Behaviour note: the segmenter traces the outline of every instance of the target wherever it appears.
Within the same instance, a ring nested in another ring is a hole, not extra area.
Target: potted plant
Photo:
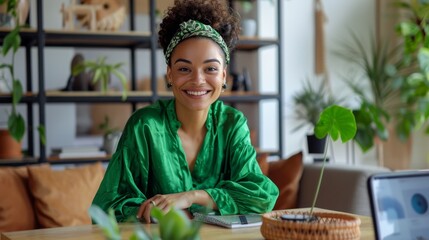
[[[20,30],[23,27],[20,23],[20,17],[19,15],[20,11],[17,11],[18,4],[18,0],[0,0],[0,5],[7,4],[7,12],[11,15],[14,20],[15,24],[3,40],[2,50],[1,53],[3,57],[7,57],[10,53],[11,63],[0,63],[0,69],[5,69],[8,71],[11,84],[7,84],[6,76],[2,75],[0,80],[4,81],[10,90],[12,97],[12,104],[7,123],[7,133],[3,132],[1,136],[5,136],[9,140],[1,140],[9,142],[10,146],[18,147],[16,151],[14,151],[9,155],[4,155],[5,158],[21,158],[21,142],[26,130],[25,121],[21,114],[17,110],[17,106],[23,95],[23,88],[20,80],[16,78],[15,73],[15,63],[14,65],[15,56],[21,44]],[[45,140],[44,127],[39,125],[38,129],[43,144],[45,144]]]
[[[397,46],[389,46],[386,41],[372,41],[369,53],[360,39],[352,33],[352,44],[346,45],[340,55],[347,61],[354,63],[363,72],[363,76],[358,78],[354,76],[347,80],[348,84],[361,101],[360,108],[354,111],[358,127],[358,131],[355,138],[364,153],[376,145],[379,163],[392,169],[407,168],[411,159],[411,142],[410,136],[413,131],[423,125],[427,121],[429,114],[429,102],[426,95],[429,91],[426,74],[429,70],[429,52],[424,46],[425,41],[426,21],[426,13],[429,8],[429,4],[419,1],[411,1],[411,3],[400,2],[397,6],[408,10],[410,18],[400,22],[397,29],[404,40]],[[396,159],[391,163],[392,158],[386,155],[393,152]],[[362,86],[362,81],[366,83],[367,87]],[[395,152],[399,148],[403,150]]]
[[[360,221],[357,217],[347,214],[324,212],[315,212],[314,207],[316,206],[318,195],[323,177],[324,170],[327,158],[327,151],[328,147],[327,145],[324,152],[323,163],[312,205],[309,211],[282,210],[270,212],[263,215],[262,220],[261,233],[267,239],[358,239],[360,235],[359,229]],[[327,137],[335,141],[341,138],[343,143],[353,139],[356,133],[356,122],[352,110],[336,105],[332,105],[323,110],[315,126],[314,132],[319,139]],[[328,146],[330,141],[325,141]]]
[[[88,71],[92,74],[92,84],[98,88],[104,93],[108,93],[108,86],[112,74],[116,76],[120,81],[122,85],[122,101],[126,100],[127,96],[127,79],[124,74],[121,70],[123,63],[110,64],[106,63],[106,57],[100,57],[95,61],[88,60],[74,66],[72,70],[72,75],[77,76],[83,72]]]
[[[184,212],[181,210],[172,208],[166,213],[164,213],[159,209],[155,207],[151,209],[151,215],[159,222],[159,236],[155,233],[149,233],[139,224],[135,224],[135,232],[130,236],[129,240],[158,240],[162,239],[181,240],[194,240],[199,239],[199,231],[201,226],[201,222],[193,221],[191,222]],[[92,205],[89,210],[90,215],[96,224],[97,223],[102,230],[106,238],[110,240],[118,240],[122,239],[116,218],[112,209],[111,209],[107,215],[102,209],[95,205]],[[131,219],[132,222],[136,222],[136,220]]]
[[[242,34],[244,36],[249,37],[253,37],[256,35],[257,29],[257,24],[256,20],[252,17],[251,16],[252,10],[254,9],[254,5],[256,0],[241,0],[240,2],[241,7],[241,11],[243,15],[241,20]],[[269,1],[272,2],[272,0]]]
[[[312,84],[309,80],[305,80],[304,84],[302,89],[293,95],[294,111],[294,118],[298,121],[298,125],[291,131],[297,131],[303,128],[307,128],[307,137],[306,135],[308,153],[315,154],[320,154],[324,152],[324,148],[326,139],[319,139],[315,137],[313,130],[319,118],[322,111],[327,107],[337,102],[328,91],[322,81],[320,84]]]

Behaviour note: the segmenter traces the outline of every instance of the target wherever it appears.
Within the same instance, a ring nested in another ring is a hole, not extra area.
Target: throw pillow
[[[257,161],[260,167],[263,174],[266,175],[268,174],[269,166],[267,159],[269,155],[268,153],[258,153],[257,157]]]
[[[104,175],[104,168],[101,163],[97,163],[79,167],[62,170],[54,170],[50,168],[39,168],[29,169],[29,180],[30,190],[35,200],[35,210],[38,223],[41,228],[82,225],[91,224],[91,219],[88,213],[88,210]]]
[[[28,191],[28,187],[27,183],[28,175],[27,167],[1,167],[0,172],[0,232],[27,230],[34,229],[36,225],[34,212]]]
[[[279,190],[279,196],[274,207],[274,210],[278,210],[296,208],[297,204],[299,185],[303,170],[302,152],[299,152],[284,160],[269,162],[269,166],[268,177],[278,186]]]

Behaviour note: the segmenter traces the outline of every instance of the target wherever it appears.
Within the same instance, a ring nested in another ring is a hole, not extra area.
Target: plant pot
[[[18,0],[17,7],[17,13],[19,17],[19,24],[22,25],[26,23],[29,13],[30,4],[28,0]],[[15,23],[14,22],[14,18],[13,20],[9,13],[8,15],[6,12],[7,10],[7,0],[4,4],[0,5],[0,26],[6,26],[13,27]]]
[[[281,216],[285,214],[300,215],[308,216],[310,212],[299,210],[295,210],[291,209],[289,210],[282,210],[266,213],[262,215],[262,220],[261,233],[265,239],[269,239],[273,240],[278,239],[360,239],[360,224],[361,222],[359,218],[349,214],[337,212],[314,212],[313,215],[316,219],[309,221],[298,221],[282,220]]]
[[[4,129],[0,129],[0,147],[1,145],[0,152],[0,159],[17,159],[22,158],[22,150],[21,143],[16,141],[17,140],[13,139],[8,130]]]
[[[323,154],[324,152],[325,147],[326,143],[326,137],[322,139],[318,139],[314,134],[312,135],[307,135],[307,141],[308,153],[311,154]]]
[[[242,35],[245,36],[249,37],[253,37],[256,35],[256,31],[257,27],[256,20],[254,19],[243,19],[241,23],[242,31]]]

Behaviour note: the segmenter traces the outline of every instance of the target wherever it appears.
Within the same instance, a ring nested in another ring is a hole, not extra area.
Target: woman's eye
[[[180,67],[182,68],[178,68],[178,71],[182,72],[186,72],[190,70],[189,69],[184,67]]]
[[[208,67],[207,70],[211,72],[216,71],[217,71],[217,68],[215,67]]]

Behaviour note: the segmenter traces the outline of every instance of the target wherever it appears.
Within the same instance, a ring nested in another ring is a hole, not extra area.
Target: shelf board
[[[225,92],[221,94],[220,99],[221,100],[225,102],[243,103],[250,102],[258,102],[261,100],[275,99],[279,99],[279,95],[275,93],[267,93],[261,94],[257,92],[251,91],[246,92],[242,91],[237,91],[239,92]]]
[[[45,46],[70,47],[80,47],[103,48],[130,48],[134,47],[139,48],[150,48],[151,35],[149,33],[132,31],[134,32],[103,32],[77,31],[55,30],[48,30],[44,30],[45,42]],[[27,29],[22,29],[20,33],[22,40],[22,46],[36,46],[38,42],[38,35],[36,29],[29,28]],[[3,45],[3,39],[9,32],[11,28],[0,28],[0,41]]]
[[[120,48],[126,47],[131,48],[131,47],[142,48],[150,48],[150,43],[151,37],[150,33],[138,32],[103,32],[77,31],[55,30],[45,30],[45,38],[46,46],[74,47],[83,47],[100,48],[107,47],[111,48],[115,47]]]
[[[36,102],[37,100],[37,93],[28,92],[24,94],[20,102],[23,103],[29,103]],[[7,93],[0,93],[0,103],[12,103],[12,98],[11,94]]]
[[[124,103],[135,102],[139,103],[144,102],[152,102],[152,95],[150,91],[131,91],[127,93],[127,99],[124,101],[122,101],[122,93],[118,91],[112,91],[104,93],[97,91],[46,91],[46,99],[48,103],[68,103],[66,102],[75,103],[104,103],[109,102]]]
[[[147,32],[106,32],[100,31],[96,32],[84,31],[56,30],[46,29],[44,30],[45,38],[45,46],[66,47],[80,47],[103,48],[130,48],[134,47],[139,48],[150,48],[151,34]],[[240,36],[235,50],[248,51],[256,50],[262,47],[278,44],[278,40],[274,38],[264,38]],[[30,28],[25,28],[20,31],[23,46],[36,46],[38,41],[37,30]],[[4,38],[10,30],[9,28],[0,28],[0,43],[2,44]]]
[[[105,157],[99,157],[79,158],[71,158],[61,159],[57,157],[49,157],[47,158],[47,162],[53,165],[64,164],[82,164],[98,162],[109,162],[109,161],[111,157],[112,156],[108,155]]]
[[[41,162],[38,162],[38,158],[30,157],[22,157],[24,158],[16,159],[0,159],[0,167],[3,166],[18,166],[35,164],[39,164]]]
[[[274,38],[266,38],[250,37],[240,36],[237,45],[236,49],[238,50],[247,51],[251,51],[256,50],[262,47],[274,45],[278,45],[278,40]]]

